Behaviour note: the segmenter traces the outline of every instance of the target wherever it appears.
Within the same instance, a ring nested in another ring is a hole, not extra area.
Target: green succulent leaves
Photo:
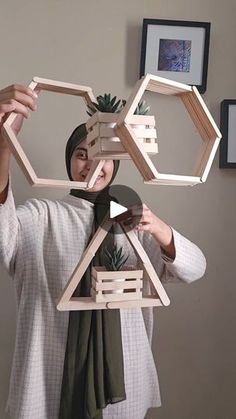
[[[119,271],[128,259],[123,252],[123,247],[117,248],[117,245],[114,245],[112,249],[110,250],[106,247],[103,252],[104,262],[104,264],[107,270],[112,271]]]
[[[147,105],[145,101],[145,100],[139,102],[137,107],[134,113],[134,114],[139,115],[145,115],[149,112],[150,108],[151,107]]]
[[[126,100],[122,99],[117,100],[117,97],[115,96],[112,97],[110,93],[106,94],[97,96],[97,103],[92,101],[92,105],[87,105],[88,109],[87,113],[90,117],[91,116],[97,111],[101,112],[114,113],[119,113],[124,107],[126,103]],[[150,106],[148,106],[144,100],[140,101],[134,113],[134,114],[139,115],[145,115],[149,112],[150,108]]]
[[[102,97],[102,95],[97,96],[97,104],[96,102],[92,102],[92,106],[88,105],[88,107],[89,111],[87,111],[88,115],[92,116],[96,111],[111,113],[119,113],[123,107],[122,102],[121,100],[117,100],[117,96],[112,97],[110,93],[108,94],[105,93]]]

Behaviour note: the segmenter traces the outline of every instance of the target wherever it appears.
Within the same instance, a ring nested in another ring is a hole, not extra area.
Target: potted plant
[[[90,159],[94,158],[101,159],[105,158],[120,159],[125,159],[130,158],[114,131],[114,128],[116,124],[120,113],[126,104],[126,100],[122,99],[118,99],[110,93],[97,96],[97,102],[93,102],[92,105],[88,105],[88,109],[87,112],[90,117],[87,123],[88,134],[87,138],[88,148],[88,155]],[[155,141],[149,141],[149,138],[146,139],[143,134],[147,133],[150,126],[150,124],[145,124],[146,118],[150,108],[145,101],[140,101],[133,115],[133,126],[136,136],[144,145],[145,152],[157,154],[157,145]],[[153,119],[153,128],[155,123],[154,121],[154,117],[150,117]],[[140,125],[140,119],[142,119],[142,125]]]
[[[118,248],[115,244],[112,249],[105,248],[102,254],[102,259],[105,266],[94,266],[92,269],[92,286],[91,295],[96,302],[107,301],[119,301],[122,297],[122,300],[134,300],[142,297],[141,290],[142,284],[143,270],[124,265],[129,257],[125,255],[122,246]],[[121,298],[120,294],[123,294]]]
[[[122,247],[118,248],[117,245],[113,245],[115,246],[110,250],[106,247],[104,250],[103,254],[104,258],[104,264],[108,272],[109,271],[120,271],[121,269],[125,264],[128,258],[123,252],[123,248]],[[115,282],[122,282],[126,280],[123,278],[119,278],[112,280]],[[113,293],[122,293],[124,289],[119,289],[117,290],[110,291]]]

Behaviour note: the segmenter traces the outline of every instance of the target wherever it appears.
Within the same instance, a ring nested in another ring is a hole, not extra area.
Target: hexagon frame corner
[[[192,87],[188,85],[150,74],[145,74],[136,84],[124,108],[119,115],[115,130],[125,148],[130,155],[144,179],[144,183],[150,184],[169,185],[193,185],[205,182],[209,173],[214,158],[221,138],[222,136],[207,107],[196,87]],[[180,97],[196,128],[203,142],[199,156],[194,168],[192,175],[183,175],[163,174],[158,172],[151,160],[136,137],[135,133],[130,124],[136,108],[143,95],[146,90],[162,94],[176,96]]]
[[[31,186],[42,187],[54,187],[65,188],[86,189],[89,187],[89,181],[91,184],[91,177],[95,178],[93,172],[88,174],[88,175],[84,182],[80,182],[67,180],[59,180],[43,178],[38,178],[38,177],[18,140],[12,128],[12,125],[17,115],[16,113],[12,112],[3,125],[2,132],[7,142],[9,147],[17,162]],[[34,90],[38,88],[42,90],[72,95],[81,96],[87,105],[91,105],[93,101],[96,101],[91,88],[87,86],[80,85],[36,77],[34,77],[28,87]],[[95,170],[99,163],[98,161],[93,167],[93,171]]]

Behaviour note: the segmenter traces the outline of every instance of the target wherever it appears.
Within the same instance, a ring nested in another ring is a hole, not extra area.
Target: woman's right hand
[[[30,110],[35,111],[37,107],[36,102],[38,96],[36,92],[25,86],[14,84],[1,90],[0,91],[0,143],[6,143],[1,134],[1,129],[3,124],[11,112],[17,113],[17,116],[15,120],[12,125],[12,129],[17,135],[22,126],[24,118],[28,118],[30,114]]]

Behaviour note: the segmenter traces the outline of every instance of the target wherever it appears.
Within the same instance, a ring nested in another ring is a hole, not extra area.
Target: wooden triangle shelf
[[[114,220],[107,218],[98,229],[83,254],[70,279],[58,300],[57,309],[61,311],[81,310],[114,309],[155,306],[168,306],[170,301],[162,284],[154,269],[148,256],[141,244],[137,236],[133,230],[129,231],[127,226],[120,222],[120,224],[124,232],[134,249],[140,261],[138,271],[123,271],[121,275],[126,275],[127,281],[111,286],[108,283],[102,284],[102,279],[108,280],[114,274],[118,272],[102,271],[101,268],[93,268],[92,274],[93,278],[92,281],[91,296],[85,297],[72,297],[75,291],[89,265],[113,224]],[[150,288],[153,292],[147,296],[142,295],[141,289],[143,280],[150,281]],[[118,294],[107,293],[108,290],[123,289],[124,293]],[[97,293],[94,287],[94,282],[96,282],[96,271],[98,277],[98,286]],[[133,292],[125,292],[126,288],[133,288]],[[139,278],[134,278],[136,272]],[[135,279],[132,282],[132,287],[130,279]]]

